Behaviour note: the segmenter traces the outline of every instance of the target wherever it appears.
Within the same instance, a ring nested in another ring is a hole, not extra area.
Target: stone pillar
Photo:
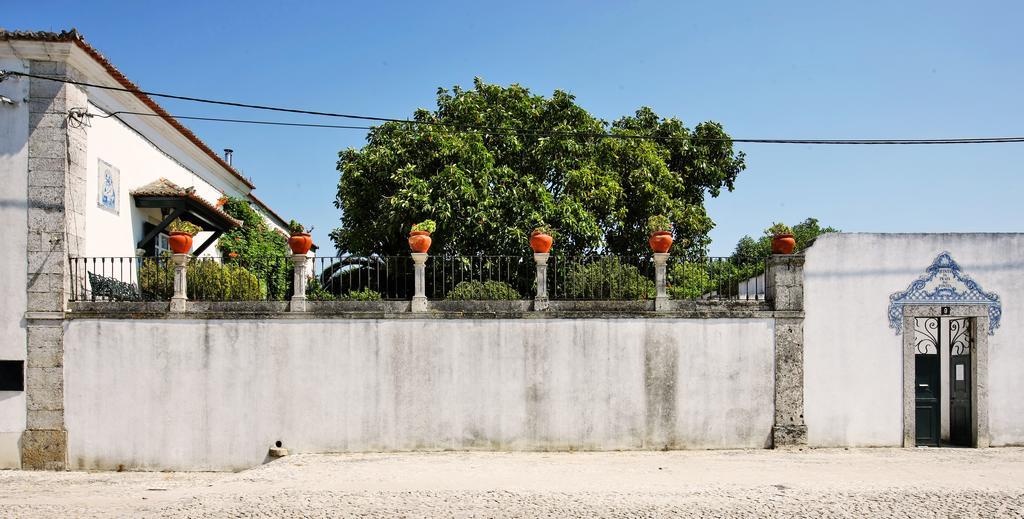
[[[425,295],[425,263],[428,257],[428,253],[411,253],[414,264],[414,288],[415,290],[411,305],[411,311],[416,312],[423,312],[427,311],[427,299]]]
[[[670,301],[667,292],[667,261],[670,255],[669,253],[653,253],[655,268],[656,296],[655,297],[655,311],[661,312],[670,310]]]
[[[187,311],[187,268],[189,260],[188,254],[173,254],[172,259],[174,266],[174,283],[173,281],[174,292],[171,299],[170,312],[183,312]]]
[[[85,250],[86,165],[87,126],[78,119],[71,119],[66,114],[70,109],[87,107],[88,99],[81,87],[32,77],[28,83],[29,111],[27,217],[27,305],[25,317],[27,336],[25,381],[27,427],[21,437],[21,464],[24,469],[64,470],[66,466],[67,436],[64,423],[63,354],[63,319],[73,282],[81,288],[84,279],[72,279],[67,258],[81,256]],[[76,71],[62,61],[33,61],[29,63],[30,73],[49,77],[82,79]]]
[[[296,312],[306,312],[307,269],[308,257],[304,254],[294,254],[291,258],[294,265],[293,276],[293,294],[290,301],[289,311]]]
[[[536,265],[536,292],[534,302],[534,311],[541,311],[549,309],[549,301],[547,285],[547,265],[550,253],[534,253],[534,258]]]
[[[803,273],[804,257],[800,255],[773,255],[768,258],[766,278],[766,289],[767,299],[772,302],[774,310],[797,311],[803,311]]]
[[[21,446],[21,463],[23,469],[46,470],[64,470],[66,462],[67,434],[64,428],[63,353],[63,319],[38,316],[27,320],[27,341],[28,345],[26,374],[27,428],[22,437]]]
[[[766,276],[767,294],[776,312],[774,331],[775,343],[775,415],[772,436],[774,448],[803,447],[807,442],[807,432],[804,420],[803,319],[803,273],[804,257],[800,255],[773,255],[768,260]]]

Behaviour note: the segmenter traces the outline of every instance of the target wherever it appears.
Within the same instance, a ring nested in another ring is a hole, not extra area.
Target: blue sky
[[[543,95],[560,88],[576,95],[579,105],[610,121],[646,104],[663,116],[676,116],[690,125],[703,120],[720,121],[734,138],[920,138],[1024,135],[1024,3],[1016,2],[553,2],[304,2],[291,6],[281,2],[74,2],[18,2],[5,5],[2,24],[8,29],[57,30],[74,27],[143,89],[218,99],[405,118],[417,107],[432,108],[437,86],[470,85],[475,75],[496,84],[520,83]],[[733,191],[707,203],[714,221],[712,254],[728,255],[741,235],[758,233],[774,221],[796,222],[810,216],[847,231],[1024,231],[1022,144],[862,147],[751,144],[738,146],[747,153],[747,166]],[[286,217],[315,225],[314,238],[331,250],[326,234],[340,222],[333,203],[338,177],[335,165],[339,149],[363,145],[363,131],[273,128],[186,121],[213,149],[234,148],[236,164],[257,183],[256,194]],[[160,100],[172,114],[299,120],[295,117]]]

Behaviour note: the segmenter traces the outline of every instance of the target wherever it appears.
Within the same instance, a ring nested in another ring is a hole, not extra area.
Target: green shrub
[[[774,236],[784,234],[793,234],[793,229],[789,226],[782,223],[773,223],[773,225],[766,229],[765,228],[764,234],[768,236]]]
[[[223,264],[217,261],[199,260],[190,263],[187,273],[188,277],[187,290],[189,299],[200,300],[225,301],[251,301],[265,299],[267,293],[257,277],[243,267],[235,264]]]
[[[484,281],[469,280],[458,283],[447,295],[447,300],[516,300],[522,297],[512,286],[505,282],[489,280],[490,281]]]
[[[298,234],[309,232],[306,230],[304,225],[300,223],[293,219],[288,223],[288,228],[289,232],[293,235]],[[310,231],[313,229],[310,227]]]
[[[337,300],[344,301],[379,301],[383,298],[380,293],[369,288],[364,288],[360,290],[352,290],[342,295],[337,297]]]
[[[533,228],[532,234],[540,233],[549,235],[553,237],[555,236],[556,232],[553,226],[543,223],[542,223]]]
[[[686,261],[672,263],[667,273],[668,291],[670,297],[674,299],[697,299],[714,286],[706,264]]]
[[[247,200],[229,197],[223,208],[224,212],[244,223],[240,226],[225,233],[218,240],[218,247],[223,255],[230,258],[229,262],[238,266],[255,275],[260,282],[260,289],[269,300],[284,300],[291,286],[293,267],[288,257],[290,252],[287,246],[287,238],[269,227],[264,217],[255,210]]]
[[[428,233],[433,233],[436,229],[436,221],[428,219],[419,223],[412,225],[411,230],[414,231],[424,231]]]
[[[138,276],[141,293],[144,299],[163,301],[171,299],[173,292],[173,264],[169,256],[161,258],[141,258],[139,268]]]
[[[685,262],[672,265],[668,271],[669,295],[675,299],[695,299],[705,295],[712,295],[716,297],[735,296],[738,292],[740,284],[763,273],[763,263],[748,265],[737,265],[731,261],[719,261],[701,262]],[[754,289],[753,283],[749,288]]]
[[[655,215],[648,218],[647,223],[647,231],[650,235],[656,232],[668,231],[672,231],[672,224],[670,219],[663,215]]]
[[[187,297],[192,300],[223,301],[252,301],[266,299],[266,293],[257,277],[243,267],[233,264],[225,264],[209,260],[194,260],[189,263],[187,271]],[[145,299],[168,300],[173,296],[174,267],[172,262],[165,258],[146,258],[141,261],[138,277],[142,294]]]
[[[167,228],[169,232],[182,232],[194,236],[203,230],[200,227],[190,222],[177,218],[169,224]]]
[[[337,298],[330,292],[325,289],[317,277],[312,277],[307,281],[306,294],[307,300],[314,301],[332,301]]]
[[[653,297],[655,290],[654,281],[644,276],[637,267],[622,263],[616,256],[606,256],[587,264],[572,264],[565,274],[564,288],[566,296],[576,299],[638,300]]]

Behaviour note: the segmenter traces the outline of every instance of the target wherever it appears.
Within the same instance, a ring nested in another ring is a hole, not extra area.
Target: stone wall
[[[622,318],[462,319],[103,319],[85,318],[69,320],[65,334],[66,410],[70,469],[236,470],[264,462],[269,448],[279,439],[292,452],[478,449],[499,450],[570,450],[758,448],[770,447],[773,421],[773,318],[734,319]]]
[[[64,469],[66,460],[66,435],[64,423],[63,348],[63,314],[71,285],[67,257],[83,254],[85,239],[85,204],[87,129],[85,125],[69,124],[68,109],[86,106],[87,97],[80,87],[42,79],[30,79],[29,98],[27,265],[27,347],[25,381],[27,404],[27,428],[22,437],[22,467],[39,469]],[[30,70],[32,74],[80,79],[76,71],[63,62],[31,61]]]
[[[807,429],[804,422],[803,307],[803,273],[804,257],[799,255],[788,256],[776,255],[769,258],[766,276],[768,293],[776,310],[786,314],[776,319],[774,331],[775,361],[775,390],[774,394],[775,414],[773,433],[773,444],[777,447],[798,447],[806,445]]]

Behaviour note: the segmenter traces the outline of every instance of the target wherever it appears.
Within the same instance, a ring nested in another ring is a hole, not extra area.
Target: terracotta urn
[[[796,246],[796,242],[793,234],[781,234],[773,235],[772,239],[771,248],[772,254],[782,254],[784,255],[793,254]]]
[[[186,254],[190,252],[193,242],[193,236],[185,232],[171,231],[169,239],[169,244],[174,254]]]
[[[408,242],[413,253],[426,253],[431,246],[432,240],[428,231],[411,231],[409,234]]]
[[[298,255],[304,255],[308,253],[313,244],[313,243],[310,233],[296,233],[289,236],[288,244],[293,254]]]
[[[535,253],[549,253],[553,243],[553,237],[550,235],[539,231],[535,231],[531,234],[530,241],[530,246]]]
[[[671,247],[673,242],[672,232],[668,231],[658,231],[650,234],[649,245],[654,253],[667,253]]]

